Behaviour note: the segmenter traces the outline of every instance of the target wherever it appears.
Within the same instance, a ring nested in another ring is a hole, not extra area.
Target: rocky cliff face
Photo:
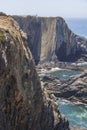
[[[40,61],[50,61],[58,59],[58,60],[65,61],[70,61],[75,60],[80,57],[80,54],[84,52],[87,52],[87,41],[86,39],[76,35],[69,29],[66,23],[63,18],[58,17],[52,18],[54,17],[44,18],[35,16],[24,16],[26,17],[18,16],[14,16],[14,18],[19,24],[21,28],[22,29],[27,33],[28,37],[28,45],[32,53],[36,63],[37,63]]]
[[[17,23],[9,16],[1,15],[0,18],[0,130],[68,130],[69,128],[67,120],[61,116],[57,108],[57,105],[54,100],[52,96],[50,99],[50,94],[49,94],[41,88],[41,85],[37,75],[31,53],[27,47],[26,39],[26,35],[21,31],[20,33],[20,29]]]

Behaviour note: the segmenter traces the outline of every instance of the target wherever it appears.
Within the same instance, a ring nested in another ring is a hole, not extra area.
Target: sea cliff
[[[27,38],[28,36],[27,42],[28,40],[28,45],[30,49],[35,60],[36,64],[38,64],[38,62],[53,61],[58,61],[56,60],[65,61],[76,61],[77,59],[82,57],[82,54],[87,53],[87,40],[84,38],[73,33],[69,28],[67,24],[63,18],[59,17],[47,17],[29,16],[13,16],[14,19],[18,22],[20,27],[23,31],[27,33]]]
[[[26,38],[26,34],[21,31],[18,25],[13,19],[12,17],[1,14],[0,15],[0,130],[69,130],[69,124],[67,120],[61,115],[59,111],[54,97],[51,97],[47,90],[44,90],[43,85],[41,85],[40,81],[37,74],[32,56],[31,52],[27,46]]]

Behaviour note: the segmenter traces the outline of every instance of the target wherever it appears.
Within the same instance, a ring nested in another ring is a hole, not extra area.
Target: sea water
[[[82,72],[73,70],[64,69],[66,70],[62,69],[64,70],[59,70],[51,72],[52,75],[55,76],[61,80],[67,80],[76,75],[80,74]]]
[[[87,19],[75,18],[67,18],[66,20],[65,18],[67,25],[68,23],[68,27],[76,34],[84,37],[87,38]]]
[[[59,102],[58,100],[58,105],[60,112],[66,116],[69,121],[70,125],[73,125],[78,126],[82,128],[87,128],[87,106],[79,104],[80,105],[72,104],[72,103],[61,100]]]

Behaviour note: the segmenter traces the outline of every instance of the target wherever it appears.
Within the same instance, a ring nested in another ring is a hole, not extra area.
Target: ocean
[[[72,125],[87,129],[87,106],[79,104],[80,105],[76,105],[66,101],[62,100],[60,100],[59,102],[58,100],[59,108],[60,112],[66,116],[69,121],[70,125]]]
[[[78,102],[74,104],[71,102],[64,100],[60,99],[59,101],[58,99],[58,108],[63,115],[65,115],[65,116],[68,120],[70,125],[72,126],[72,125],[87,129],[87,105],[84,105],[79,102]],[[55,69],[52,68],[49,72],[49,69],[47,73],[47,71],[43,71],[48,74],[49,73],[54,76],[55,76],[61,80],[65,81],[69,79],[71,77],[75,75],[77,75],[81,73],[81,71],[72,70],[55,68]],[[78,66],[80,66],[87,65],[87,62],[83,63],[85,64],[80,64],[79,62]]]
[[[65,21],[66,19],[66,23],[67,23],[69,28],[76,34],[84,37],[87,38],[87,19],[75,18],[66,18]]]
[[[77,102],[77,104],[73,104],[69,102],[66,102],[66,100],[61,100],[59,101],[58,102],[58,107],[61,113],[65,115],[65,116],[69,121],[70,125],[78,126],[79,127],[83,128],[87,128],[87,105],[84,106],[83,104],[79,104],[79,106]],[[51,75],[54,75],[60,79],[61,80],[66,80],[70,78],[70,76],[72,76],[80,74],[80,72],[72,70],[59,70],[51,73],[53,74]]]

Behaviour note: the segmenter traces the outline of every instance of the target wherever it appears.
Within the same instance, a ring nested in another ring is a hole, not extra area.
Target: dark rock
[[[76,126],[71,126],[70,129],[73,130],[87,130],[87,129],[83,128],[80,128]]]
[[[5,13],[1,12],[0,11],[0,16],[7,16]]]
[[[81,72],[81,74],[75,76],[70,78],[69,80],[64,80],[64,81],[59,79],[56,77],[52,75],[52,76],[48,74],[47,73],[45,77],[45,74],[41,80],[44,84],[44,86],[49,92],[53,94],[57,97],[59,98],[63,98],[69,100],[73,102],[81,102],[87,104],[87,73],[85,70]]]

